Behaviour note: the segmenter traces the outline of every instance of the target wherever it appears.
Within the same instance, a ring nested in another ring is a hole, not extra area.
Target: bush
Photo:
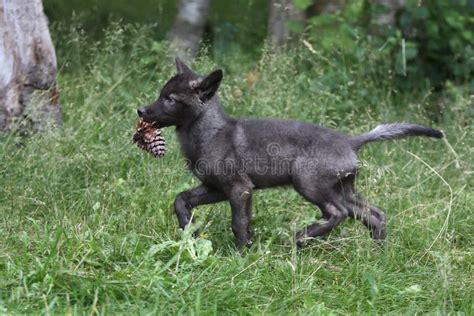
[[[361,1],[355,1],[347,4],[343,11],[333,14],[324,14],[308,18],[308,36],[317,47],[327,51],[341,51],[345,53],[346,63],[360,63],[367,55],[375,53],[374,57],[378,59],[378,63],[385,73],[387,66],[395,73],[394,79],[398,87],[403,88],[418,89],[422,86],[430,86],[436,89],[443,87],[446,80],[454,81],[459,84],[469,83],[474,90],[474,29],[474,4],[469,4],[465,1],[445,0],[421,2],[417,0],[408,0],[406,5],[397,17],[397,24],[391,27],[387,26],[375,35],[371,33],[370,17],[383,13],[383,7],[371,4],[366,1],[364,6]]]
[[[439,1],[432,1],[424,5],[418,5],[419,1],[408,1],[406,8],[401,14],[399,20],[399,32],[395,35],[406,39],[405,47],[396,60],[396,69],[398,74],[411,76],[414,80],[425,78],[435,87],[442,85],[445,80],[453,80],[457,82],[467,82],[473,78],[474,72],[474,21],[473,8],[468,7],[466,1],[441,0]]]

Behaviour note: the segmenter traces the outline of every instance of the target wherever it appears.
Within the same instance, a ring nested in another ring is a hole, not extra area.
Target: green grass
[[[152,314],[358,314],[473,313],[473,212],[474,202],[472,168],[473,159],[472,100],[460,87],[449,87],[447,94],[448,104],[443,113],[429,113],[429,92],[401,93],[393,89],[389,73],[375,65],[370,55],[363,65],[346,66],[339,54],[314,55],[298,50],[288,55],[276,56],[264,51],[259,62],[243,64],[234,56],[218,66],[207,58],[200,58],[193,66],[202,72],[226,65],[226,76],[220,91],[221,100],[229,113],[241,116],[269,116],[302,119],[354,133],[365,131],[382,121],[405,120],[433,125],[443,129],[454,152],[443,142],[420,138],[369,145],[361,151],[362,172],[358,182],[360,189],[371,201],[387,210],[389,235],[385,246],[381,248],[374,244],[365,228],[358,222],[347,220],[330,234],[315,241],[300,252],[294,246],[294,233],[319,216],[319,211],[287,187],[255,193],[253,211],[254,245],[242,255],[234,249],[229,206],[225,203],[199,207],[195,213],[203,233],[199,239],[190,238],[190,231],[180,232],[172,207],[175,194],[198,184],[185,168],[173,130],[165,129],[169,153],[164,159],[157,160],[136,148],[131,141],[138,106],[154,99],[161,86],[174,72],[172,60],[159,43],[128,39],[116,31],[104,42],[88,50],[82,47],[60,56],[62,70],[59,79],[65,121],[64,126],[23,139],[13,133],[2,135],[0,141],[0,314],[7,314],[109,314],[121,313]],[[246,79],[252,69],[259,73],[254,87]]]

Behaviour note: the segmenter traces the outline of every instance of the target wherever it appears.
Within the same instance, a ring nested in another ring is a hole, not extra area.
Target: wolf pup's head
[[[208,75],[203,77],[195,73],[180,59],[176,57],[177,74],[168,81],[162,89],[158,99],[150,105],[139,108],[137,112],[140,118],[149,123],[153,123],[158,127],[179,126],[195,120],[205,108],[207,103],[213,98],[218,88],[223,77],[223,73],[220,69],[212,72]]]

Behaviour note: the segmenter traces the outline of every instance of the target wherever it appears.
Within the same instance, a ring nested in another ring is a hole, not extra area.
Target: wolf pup
[[[160,128],[174,125],[184,154],[194,175],[201,181],[201,185],[177,195],[174,206],[180,227],[184,229],[192,218],[192,209],[200,205],[229,201],[232,212],[232,227],[237,248],[250,244],[252,193],[256,189],[292,184],[298,193],[321,210],[323,220],[311,224],[296,234],[297,245],[301,246],[308,240],[329,232],[349,216],[360,220],[370,231],[374,240],[383,240],[386,235],[386,216],[381,209],[365,200],[355,189],[355,181],[358,169],[357,152],[362,145],[375,141],[413,136],[444,137],[441,131],[420,125],[407,123],[381,124],[369,132],[356,136],[348,136],[333,130],[312,124],[291,120],[243,118],[232,118],[225,113],[216,94],[223,77],[223,70],[216,70],[205,76],[197,75],[177,57],[176,62],[177,74],[164,85],[158,99],[153,103],[137,110],[139,118]]]

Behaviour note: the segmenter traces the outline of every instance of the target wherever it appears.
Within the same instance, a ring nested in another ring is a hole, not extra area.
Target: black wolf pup
[[[220,104],[216,93],[223,77],[223,70],[216,70],[205,76],[197,75],[177,57],[176,64],[178,73],[168,81],[162,89],[159,98],[153,103],[137,110],[139,116],[148,123],[153,123],[158,127],[175,126],[185,156],[193,173],[203,184],[177,195],[174,205],[180,227],[185,228],[192,218],[192,209],[197,206],[228,200],[232,211],[232,227],[238,248],[250,243],[251,232],[250,228],[251,216],[252,194],[255,189],[292,184],[297,192],[321,209],[323,220],[308,226],[296,234],[297,245],[301,247],[307,240],[329,232],[349,216],[360,220],[370,231],[374,240],[383,240],[386,235],[386,216],[382,210],[365,200],[354,188],[358,168],[357,151],[363,145],[369,142],[413,136],[444,137],[441,131],[420,125],[407,123],[395,123],[378,125],[375,129],[358,136],[350,136],[316,125],[292,120],[233,118],[226,114]]]

